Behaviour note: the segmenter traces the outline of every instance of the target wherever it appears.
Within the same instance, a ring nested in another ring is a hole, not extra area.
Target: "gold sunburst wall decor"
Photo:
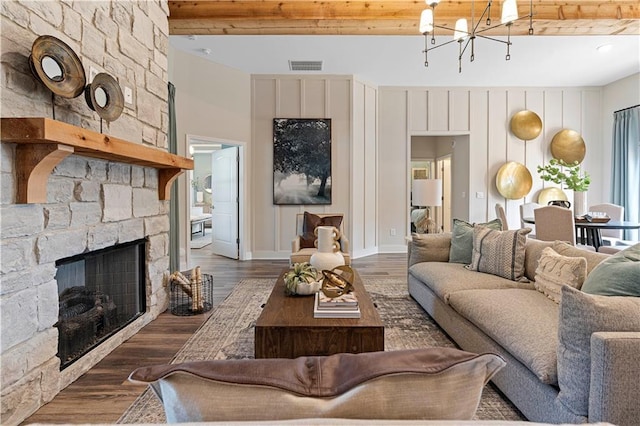
[[[522,110],[513,115],[510,121],[510,128],[512,133],[517,137],[525,141],[534,139],[538,137],[542,130],[542,121],[538,115],[534,112],[529,110]]]
[[[523,164],[516,162],[506,162],[498,171],[496,177],[496,186],[500,194],[507,199],[519,199],[525,197],[530,191],[532,187],[532,177],[530,172]]]
[[[580,163],[584,160],[586,153],[586,146],[584,141],[580,134],[577,131],[569,129],[562,129],[554,135],[550,145],[551,153],[554,159],[562,160],[568,164]]]

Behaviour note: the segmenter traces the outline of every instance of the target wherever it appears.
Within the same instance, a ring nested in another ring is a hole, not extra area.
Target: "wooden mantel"
[[[0,123],[1,143],[16,143],[17,203],[47,203],[47,181],[54,167],[70,154],[76,154],[84,156],[154,168],[158,169],[158,194],[160,200],[169,200],[172,182],[185,170],[192,170],[194,166],[193,160],[172,154],[162,150],[127,141],[58,121],[46,118],[2,118]]]

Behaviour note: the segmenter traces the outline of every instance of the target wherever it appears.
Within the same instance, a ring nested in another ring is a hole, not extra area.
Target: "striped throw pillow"
[[[500,231],[481,226],[474,226],[473,241],[472,263],[466,267],[471,270],[493,274],[513,281],[528,282],[528,279],[524,276],[525,252],[527,234],[531,232],[530,228],[514,230]]]

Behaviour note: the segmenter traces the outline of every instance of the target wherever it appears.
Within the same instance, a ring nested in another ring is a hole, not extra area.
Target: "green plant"
[[[574,191],[587,191],[588,187],[591,182],[590,176],[585,172],[581,174],[579,164],[577,161],[572,164],[554,158],[550,160],[548,165],[542,166],[538,166],[537,170],[540,175],[542,180],[563,185]]]
[[[310,283],[316,281],[317,277],[317,270],[307,262],[302,263],[295,263],[292,269],[284,274],[285,290],[285,295],[296,295],[298,283]]]
[[[203,183],[200,177],[195,177],[195,178],[191,180],[191,186],[197,191],[202,191],[204,187]]]

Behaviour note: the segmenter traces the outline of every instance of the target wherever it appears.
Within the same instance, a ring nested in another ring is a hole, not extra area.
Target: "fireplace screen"
[[[61,369],[65,368],[83,355],[146,311],[145,285],[146,281],[145,266],[145,251],[146,241],[144,239],[56,261],[57,271],[56,276],[59,294],[58,335],[58,355],[61,360]]]

